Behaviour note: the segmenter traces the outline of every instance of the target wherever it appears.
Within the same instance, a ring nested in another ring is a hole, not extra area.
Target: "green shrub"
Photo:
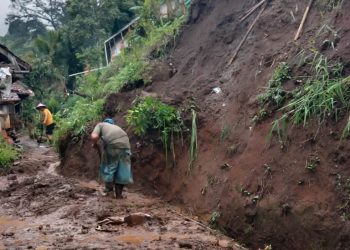
[[[1,135],[0,137],[0,168],[7,168],[11,166],[12,162],[16,160],[18,158],[19,154],[19,152],[14,148],[10,145],[7,144],[2,137]]]
[[[216,211],[212,213],[210,218],[209,221],[209,226],[211,229],[218,230],[219,228],[219,220],[221,216],[221,213]]]
[[[57,128],[54,132],[54,140],[56,147],[58,144],[60,139],[69,133],[74,137],[78,137],[84,133],[86,129],[86,127],[89,122],[99,120],[102,113],[104,100],[100,99],[93,101],[87,98],[80,98],[76,100],[73,106],[62,109],[61,112],[57,117]]]
[[[156,99],[152,97],[147,97],[139,103],[134,107],[128,111],[128,113],[126,117],[128,124],[133,126],[136,135],[143,135],[152,130],[158,131],[166,152],[170,148],[173,154],[174,159],[175,158],[174,151],[174,134],[182,133],[183,126],[183,122],[179,112],[174,108],[161,102],[161,101]]]
[[[114,92],[118,92],[123,86],[134,83],[138,81],[142,81],[146,84],[150,83],[150,78],[148,74],[148,71],[150,67],[147,59],[142,59],[134,58],[127,62],[126,62],[124,66],[120,68],[118,74],[109,78],[107,83],[105,85],[103,91],[105,93]]]
[[[286,92],[282,89],[282,85],[286,80],[290,79],[290,69],[287,63],[283,62],[277,66],[277,67],[268,83],[268,87],[267,87],[266,91],[258,96],[258,101],[261,106],[261,107],[268,106],[272,106],[275,108],[280,108],[283,104],[285,101],[285,96]]]
[[[270,113],[266,108],[262,108],[262,110],[261,108],[255,116],[254,116],[252,120],[254,124],[257,124],[265,120],[269,117]]]
[[[182,127],[182,120],[179,112],[175,108],[165,104],[158,100],[152,97],[147,97],[133,108],[128,111],[127,122],[135,128],[135,134],[140,135],[144,135],[147,131],[151,129],[155,129],[160,130],[162,134],[170,132],[180,132]]]
[[[179,33],[181,27],[184,22],[184,17],[179,17],[166,23],[146,21],[142,19],[139,23],[139,28],[143,27],[146,32],[146,36],[141,36],[137,33],[137,29],[127,35],[128,43],[128,48],[125,49],[103,74],[101,79],[103,88],[103,93],[107,93],[119,91],[123,86],[134,83],[141,80],[146,84],[151,83],[150,74],[150,70],[152,70],[149,61],[150,54],[155,55],[158,57],[163,57],[167,52],[167,48],[169,43],[174,40]]]
[[[81,94],[85,95],[88,98],[95,99],[99,99],[104,97],[105,95],[103,88],[103,84],[101,83],[101,79],[103,74],[103,70],[101,74],[101,72],[91,72],[88,74],[77,78],[77,91]]]

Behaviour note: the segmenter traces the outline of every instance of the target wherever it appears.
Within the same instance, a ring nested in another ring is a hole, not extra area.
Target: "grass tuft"
[[[302,85],[295,89],[292,93],[291,99],[280,109],[282,116],[273,122],[268,138],[270,140],[273,134],[277,134],[278,140],[282,145],[285,141],[285,123],[290,120],[293,124],[307,126],[309,121],[316,118],[320,125],[327,119],[331,119],[338,121],[350,109],[350,90],[349,85],[350,81],[350,77],[343,78],[342,74],[343,70],[342,64],[338,61],[330,61],[320,53],[315,51],[312,58],[310,55],[305,62],[310,72],[308,76],[303,77],[303,81]],[[350,117],[349,121],[345,127],[343,132],[343,136],[348,136],[350,129]]]
[[[10,145],[6,143],[2,136],[0,134],[0,168],[9,168],[14,161],[19,158],[19,151]]]

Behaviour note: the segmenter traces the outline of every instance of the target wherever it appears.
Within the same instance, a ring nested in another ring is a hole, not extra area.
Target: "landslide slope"
[[[319,0],[314,2],[300,39],[294,43],[293,38],[301,20],[308,1],[287,0],[271,1],[261,16],[232,64],[227,65],[236,48],[256,16],[258,11],[243,22],[239,22],[239,17],[257,2],[252,0],[199,0],[194,3],[189,19],[168,59],[176,69],[176,73],[169,79],[162,78],[142,90],[158,96],[167,103],[182,107],[193,105],[197,107],[199,118],[198,138],[199,142],[198,158],[190,175],[187,174],[189,157],[187,146],[177,146],[178,161],[174,167],[166,167],[162,150],[151,143],[131,135],[133,143],[140,142],[139,147],[134,149],[134,164],[136,184],[154,188],[167,199],[182,204],[195,214],[209,215],[217,211],[219,224],[229,235],[235,237],[254,249],[268,243],[275,249],[345,249],[350,247],[348,212],[346,181],[350,176],[350,170],[347,166],[350,158],[348,140],[339,141],[346,122],[345,116],[337,123],[330,118],[319,127],[311,122],[307,127],[289,126],[287,144],[282,147],[274,140],[267,146],[266,139],[277,111],[261,123],[254,125],[252,119],[259,109],[256,96],[263,92],[274,70],[280,62],[288,62],[294,74],[302,74],[302,67],[297,67],[299,52],[317,50],[330,59],[338,58],[344,65],[344,76],[350,73],[350,32],[349,1],[344,1],[336,8],[329,7],[334,1]],[[121,126],[125,126],[124,116],[135,96],[141,94],[140,89],[109,96],[105,112],[118,109],[124,111],[116,114]],[[338,34],[334,47],[325,45],[324,41],[331,38],[332,32],[319,34],[323,27],[330,27]],[[312,157],[319,159],[316,171],[311,172],[304,169]],[[291,91],[301,83],[291,80],[285,84]],[[66,155],[65,165],[69,166],[69,151]],[[212,92],[214,87],[220,87],[221,93]]]

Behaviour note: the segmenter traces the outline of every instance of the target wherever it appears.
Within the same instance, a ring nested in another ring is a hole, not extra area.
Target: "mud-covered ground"
[[[126,199],[120,200],[101,196],[99,183],[95,181],[86,182],[76,179],[70,179],[56,174],[55,169],[59,164],[57,156],[52,149],[42,145],[38,145],[26,138],[23,143],[24,147],[24,153],[22,159],[16,163],[11,173],[3,174],[0,178],[0,249],[158,249],[176,249],[181,248],[204,249],[240,249],[232,240],[209,229],[205,225],[182,213],[181,209],[174,207],[159,199],[142,195],[140,190],[130,189],[126,191]],[[122,218],[134,213],[144,213],[150,215],[141,224],[132,226],[125,223],[119,224],[107,218]]]

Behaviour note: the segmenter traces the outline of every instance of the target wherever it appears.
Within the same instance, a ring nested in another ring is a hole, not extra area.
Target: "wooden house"
[[[0,130],[5,129],[15,128],[19,128],[21,123],[20,121],[22,100],[23,100],[29,96],[34,96],[34,92],[24,85],[22,81],[25,74],[29,73],[31,68],[30,65],[21,59],[12,52],[5,46],[0,44]]]

